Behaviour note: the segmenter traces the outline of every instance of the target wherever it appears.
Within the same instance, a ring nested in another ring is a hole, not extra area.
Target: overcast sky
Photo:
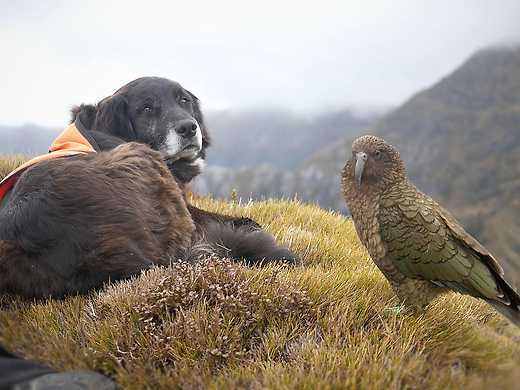
[[[233,1],[217,0],[201,2],[192,0],[178,1],[0,1],[0,70],[2,77],[0,88],[0,124],[36,123],[49,126],[63,126],[68,118],[68,107],[79,102],[96,102],[130,80],[144,75],[157,75],[177,80],[201,99],[206,109],[247,108],[258,106],[284,106],[298,111],[311,112],[329,108],[397,105],[419,89],[429,86],[457,66],[476,50],[492,44],[520,42],[520,0],[470,0],[316,1]]]

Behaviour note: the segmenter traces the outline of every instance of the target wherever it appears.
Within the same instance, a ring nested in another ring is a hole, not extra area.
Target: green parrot
[[[467,232],[452,215],[428,196],[421,192],[407,179],[404,165],[397,150],[380,138],[368,135],[356,139],[352,146],[352,157],[347,162],[342,172],[342,190],[359,237],[375,263],[390,283],[396,294],[406,305],[422,310],[437,296],[450,290],[485,300],[515,324],[520,327],[520,295],[504,280],[502,268],[489,251]]]

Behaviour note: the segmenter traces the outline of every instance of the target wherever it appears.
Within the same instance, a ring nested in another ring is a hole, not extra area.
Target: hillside
[[[451,74],[430,88],[415,95],[402,105],[379,120],[371,130],[357,129],[346,129],[343,137],[312,155],[296,170],[288,171],[265,166],[232,171],[211,167],[203,176],[201,190],[225,198],[233,188],[244,198],[292,197],[296,194],[302,201],[317,202],[320,206],[348,213],[339,189],[339,174],[350,152],[351,142],[355,137],[368,132],[382,136],[399,148],[408,168],[409,174],[418,187],[438,200],[458,217],[466,227],[497,255],[514,281],[520,285],[520,167],[520,48],[497,48],[479,51]]]
[[[317,203],[325,207],[339,210],[344,209],[342,202],[338,202],[336,191],[336,182],[328,188],[319,185],[328,179],[329,173],[323,174],[322,169],[304,169],[307,160],[317,152],[342,139],[347,134],[357,134],[374,122],[381,114],[377,112],[368,112],[364,114],[357,114],[348,109],[328,112],[307,117],[284,110],[262,110],[234,113],[230,112],[211,113],[206,117],[216,139],[213,146],[208,152],[208,164],[202,175],[197,178],[194,188],[197,192],[223,198],[228,197],[231,191],[235,189],[239,197],[246,199],[252,198],[257,199],[296,197],[310,203]]]
[[[340,196],[340,171],[344,164],[345,153],[351,142],[340,139],[333,144],[322,148],[319,153],[313,154],[296,170],[281,169],[268,164],[263,164],[253,167],[245,167],[232,169],[212,166],[207,166],[202,175],[195,180],[194,190],[198,193],[226,199],[234,192],[244,200],[248,199],[263,200],[271,198],[297,198],[307,203],[317,204],[324,208],[347,213],[345,202]],[[353,140],[354,134],[358,134],[363,130],[359,128],[346,133],[352,134],[346,139]]]
[[[393,293],[358,241],[351,221],[342,216],[296,202],[250,202],[243,205],[200,198],[194,199],[195,205],[209,210],[255,218],[280,241],[287,244],[304,259],[303,267],[289,268],[273,265],[262,268],[250,268],[220,260],[207,260],[197,264],[176,263],[169,269],[153,269],[130,281],[117,283],[89,296],[32,303],[9,297],[0,298],[0,342],[23,356],[47,363],[59,369],[90,368],[111,376],[125,389],[218,388],[302,388],[393,389],[512,388],[520,378],[517,368],[520,363],[519,330],[508,324],[488,306],[470,298],[450,294],[435,301],[425,314],[397,314],[389,308],[398,304]]]
[[[345,131],[362,129],[375,120],[377,114],[356,115],[349,109],[340,110],[305,116],[283,109],[275,109],[261,108],[252,110],[207,112],[206,121],[213,135],[214,143],[208,156],[208,165],[237,169],[255,167],[259,165],[267,165],[280,170],[293,170],[301,165],[307,157],[327,145],[343,137]]]
[[[22,126],[0,126],[0,154],[13,154],[34,155],[43,153],[47,151],[49,146],[60,130],[55,130],[36,125],[27,124]]]
[[[520,194],[520,48],[490,48],[475,54],[451,74],[428,89],[415,95],[401,106],[374,123],[375,116],[358,117],[348,109],[303,118],[285,110],[263,109],[235,112],[207,112],[207,120],[214,136],[214,145],[208,153],[208,167],[194,187],[200,193],[227,199],[233,189],[243,199],[291,198],[295,196],[306,202],[318,204],[322,207],[348,213],[339,190],[339,174],[354,138],[368,131],[381,135],[399,148],[406,162],[410,175],[420,189],[431,194],[460,219],[464,225],[499,257],[514,281],[520,284]],[[1,142],[0,150],[28,154],[45,150],[53,136],[54,131],[34,126],[18,128],[0,127]]]
[[[496,49],[483,51],[470,58],[462,67],[429,90],[415,96],[399,110],[391,114],[377,126],[376,130],[395,144],[403,144],[403,154],[410,163],[410,173],[420,188],[432,193],[452,210],[490,249],[507,263],[508,269],[520,275],[520,152],[520,48],[514,49]]]
[[[495,253],[516,282],[520,282],[520,169],[520,48],[497,48],[479,51],[454,72],[430,88],[415,95],[401,106],[381,119],[371,132],[381,136],[398,147],[406,163],[409,174],[418,187],[438,200],[461,220],[465,226]],[[313,169],[326,171],[343,165],[353,137],[348,135],[343,141],[316,154],[307,164]],[[329,186],[328,182],[319,185]]]

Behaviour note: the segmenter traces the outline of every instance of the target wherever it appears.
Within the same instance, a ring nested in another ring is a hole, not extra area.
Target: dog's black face
[[[92,131],[93,136],[102,150],[109,149],[122,141],[127,142],[135,141],[147,144],[163,154],[164,158],[174,175],[183,183],[188,182],[195,176],[199,174],[205,158],[205,150],[209,143],[209,137],[200,108],[198,99],[178,83],[167,79],[155,77],[144,77],[133,81],[120,88],[112,95],[102,100],[96,107],[84,105],[73,110],[73,120],[79,118],[84,126]]]

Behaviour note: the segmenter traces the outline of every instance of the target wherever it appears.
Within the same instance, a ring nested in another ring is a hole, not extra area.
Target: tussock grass
[[[198,264],[175,263],[169,268],[154,268],[131,280],[114,284],[88,296],[38,302],[26,302],[14,297],[1,297],[0,340],[17,353],[61,369],[90,368],[111,376],[127,389],[209,388],[350,388],[385,389],[514,388],[520,378],[520,333],[485,304],[456,294],[441,297],[423,314],[399,314],[387,309],[399,303],[358,240],[351,221],[343,217],[297,201],[227,202],[195,197],[192,202],[204,209],[253,218],[304,258],[304,266],[293,268],[278,265],[250,268],[224,260],[208,259]]]
[[[13,155],[6,157],[0,158],[0,180],[2,179],[13,170],[19,166],[28,159],[21,155]]]

